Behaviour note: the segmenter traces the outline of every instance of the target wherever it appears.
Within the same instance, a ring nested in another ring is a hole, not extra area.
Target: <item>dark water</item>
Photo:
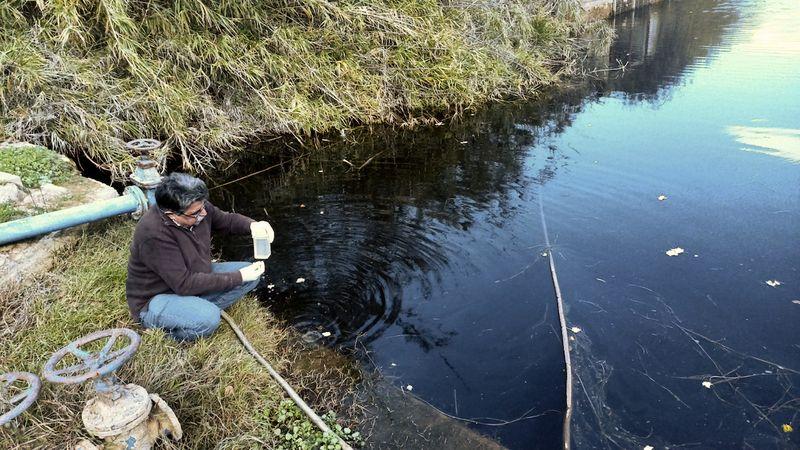
[[[579,448],[798,448],[800,428],[800,248],[800,5],[794,0],[696,1],[669,2],[614,19],[617,37],[598,69],[626,64],[625,70],[598,71],[600,79],[534,102],[499,105],[465,115],[461,122],[407,132],[381,132],[345,138],[360,143],[322,142],[324,150],[214,191],[217,203],[252,216],[271,215],[277,235],[262,297],[265,303],[315,340],[354,351],[386,376],[447,413],[484,423],[470,425],[512,448],[558,448],[563,410],[564,370],[553,290],[546,258],[539,205],[543,206],[571,328],[575,383],[574,445]],[[251,251],[246,239],[223,242],[224,258],[247,258]],[[229,181],[275,162],[257,161],[224,175]],[[664,253],[678,246],[686,251],[673,258]],[[782,424],[799,429],[786,434]]]

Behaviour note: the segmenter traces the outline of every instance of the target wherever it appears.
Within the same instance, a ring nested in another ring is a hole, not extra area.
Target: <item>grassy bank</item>
[[[374,123],[412,124],[494,99],[530,94],[573,72],[582,45],[579,38],[586,30],[578,0],[482,0],[465,2],[426,0],[252,0],[222,1],[182,0],[135,2],[127,0],[10,0],[0,3],[0,70],[5,80],[0,86],[0,124],[5,135],[20,140],[39,142],[66,153],[80,151],[97,163],[124,174],[130,161],[121,144],[130,138],[153,137],[166,141],[170,155],[180,159],[185,168],[207,169],[249,139],[272,134],[305,135]]]
[[[140,384],[150,392],[158,393],[171,405],[183,425],[184,437],[179,448],[318,448],[322,438],[291,403],[285,403],[282,391],[243,348],[228,327],[224,323],[214,336],[191,345],[175,343],[156,330],[140,331],[143,338],[139,351],[118,373],[124,381]],[[134,224],[129,221],[109,221],[84,236],[76,248],[65,249],[57,255],[54,269],[24,285],[4,286],[0,291],[0,372],[25,370],[39,374],[50,354],[70,341],[90,332],[112,327],[131,327],[124,294],[128,247]],[[325,349],[305,348],[291,331],[284,328],[252,299],[246,299],[229,311],[255,346],[320,414],[339,408],[360,375],[351,362]],[[55,448],[70,448],[80,437],[88,437],[82,429],[80,412],[90,390],[81,385],[56,385],[45,382],[38,401],[10,427],[0,427],[0,448]]]

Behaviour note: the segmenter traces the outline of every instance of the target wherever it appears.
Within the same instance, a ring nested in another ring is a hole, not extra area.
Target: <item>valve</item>
[[[152,189],[158,186],[161,180],[161,176],[157,170],[157,162],[152,158],[155,151],[161,147],[162,143],[155,139],[137,139],[129,141],[125,145],[127,150],[137,157],[135,170],[131,175],[131,180],[138,186],[143,189]]]
[[[8,410],[0,415],[0,426],[6,425],[32,405],[37,398],[39,394],[41,386],[41,380],[35,374],[27,372],[12,372],[0,375],[0,412]]]
[[[161,183],[162,177],[157,168],[158,164],[153,158],[153,153],[162,146],[161,142],[155,139],[136,139],[130,141],[125,144],[126,149],[136,157],[136,167],[129,177],[135,186],[139,188],[144,192],[146,200],[143,204],[143,207],[133,215],[137,220],[146,211],[148,207],[155,204],[155,188]]]
[[[89,434],[105,440],[106,449],[149,450],[160,436],[179,440],[182,436],[182,429],[171,408],[156,394],[150,394],[142,387],[135,384],[122,384],[114,373],[127,361],[133,357],[141,342],[140,336],[131,329],[117,328],[92,333],[72,342],[54,353],[44,366],[44,377],[52,383],[75,384],[92,380],[97,395],[88,400],[82,412],[82,421]],[[100,448],[89,442],[84,441],[77,447],[83,449]]]

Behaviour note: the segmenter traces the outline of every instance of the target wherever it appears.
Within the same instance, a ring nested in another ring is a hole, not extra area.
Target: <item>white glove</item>
[[[274,239],[274,232],[271,226],[268,222],[264,221],[257,222],[252,222],[250,225],[251,233],[255,238],[256,233],[260,231],[262,234],[266,234],[269,242],[272,243]]]
[[[258,280],[260,276],[264,273],[265,269],[265,265],[263,261],[260,261],[247,266],[239,270],[242,276],[243,282],[249,282],[253,281]]]

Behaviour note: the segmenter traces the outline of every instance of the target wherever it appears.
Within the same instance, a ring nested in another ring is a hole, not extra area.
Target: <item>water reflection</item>
[[[285,311],[300,330],[329,331],[328,341],[350,346],[356,338],[365,345],[393,326],[402,328],[401,336],[425,350],[446,345],[455,331],[442,323],[430,324],[430,318],[417,315],[403,300],[410,295],[414,302],[431,300],[443,274],[477,268],[457,241],[463,239],[492,241],[492,236],[483,234],[504,226],[519,211],[521,199],[530,198],[529,183],[547,183],[571,158],[553,147],[531,156],[529,150],[536,140],[545,138],[567,128],[582,99],[581,91],[534,105],[502,106],[467,117],[459,125],[432,129],[422,133],[390,133],[358,137],[359,144],[331,143],[297,165],[269,189],[268,196],[253,199],[251,193],[263,189],[263,179],[254,176],[219,193],[222,203],[242,203],[243,197],[253,200],[239,210],[257,215],[267,208],[281,230],[290,230],[290,240],[276,241],[269,273],[273,285],[265,294],[274,308]],[[524,172],[533,159],[539,167],[534,178]],[[228,243],[226,251],[235,252],[238,243]]]
[[[648,102],[668,101],[673,87],[682,83],[691,72],[705,64],[723,49],[721,45],[728,34],[732,32],[741,14],[736,3],[716,0],[698,0],[690,2],[670,1],[622,14],[612,19],[616,37],[610,47],[607,68],[624,67],[624,71],[607,71],[605,91],[622,93],[630,102],[650,101]]]

